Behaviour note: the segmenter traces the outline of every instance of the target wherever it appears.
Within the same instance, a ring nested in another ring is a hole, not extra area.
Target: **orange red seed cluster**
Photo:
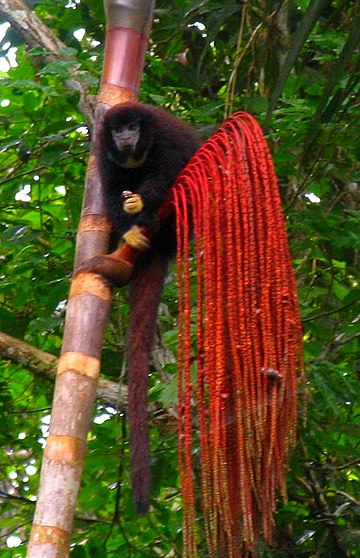
[[[297,419],[297,375],[303,371],[302,350],[302,333],[296,291],[277,181],[268,147],[258,123],[250,114],[236,113],[202,147],[180,176],[173,191],[177,218],[179,307],[179,463],[184,515],[184,558],[198,557],[196,511],[200,494],[208,554],[212,557],[237,558],[256,555],[256,542],[260,536],[271,543],[276,493],[284,488],[284,466],[289,449],[294,444]],[[195,240],[196,294],[191,292],[190,277],[192,272],[190,247],[191,221]],[[200,448],[200,479],[195,475],[197,442]]]

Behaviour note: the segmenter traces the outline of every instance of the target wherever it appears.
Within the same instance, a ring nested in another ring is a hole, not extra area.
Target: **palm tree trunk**
[[[67,310],[62,350],[58,365],[49,437],[44,451],[38,497],[28,550],[27,558],[65,558],[68,554],[74,513],[81,477],[86,449],[86,437],[91,423],[100,368],[100,360],[104,331],[111,303],[112,292],[107,283],[98,275],[86,272],[77,274],[72,281]],[[155,0],[124,0],[120,3],[113,0],[104,0],[107,23],[107,32],[103,76],[95,110],[95,127],[94,134],[106,110],[116,103],[137,99],[148,36],[151,26]],[[85,260],[108,251],[111,226],[106,216],[95,155],[92,151],[89,159],[82,213],[77,238],[75,269]]]

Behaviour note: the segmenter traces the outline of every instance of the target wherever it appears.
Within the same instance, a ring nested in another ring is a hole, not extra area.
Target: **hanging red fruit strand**
[[[184,558],[198,557],[195,493],[200,491],[208,556],[232,558],[255,556],[258,537],[271,543],[277,490],[285,491],[284,469],[289,449],[294,445],[297,421],[297,376],[303,373],[302,348],[302,332],[295,285],[277,181],[269,150],[259,125],[253,117],[245,113],[236,113],[201,148],[179,178],[173,192],[177,217],[179,310],[179,463],[184,515]],[[193,224],[197,284],[196,301],[196,324],[192,317],[194,304],[190,284],[190,220]],[[194,442],[198,438],[200,449],[200,481],[194,478]],[[196,331],[196,353],[192,344],[194,327]]]

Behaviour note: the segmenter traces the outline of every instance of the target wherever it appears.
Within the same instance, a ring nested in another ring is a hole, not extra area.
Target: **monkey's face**
[[[153,139],[152,124],[152,116],[141,104],[124,103],[113,107],[106,113],[104,120],[103,135],[105,145],[108,153],[113,161],[125,168],[136,168],[143,165],[146,160],[147,155],[151,147]]]
[[[138,121],[132,121],[132,122],[120,124],[115,127],[111,129],[112,138],[116,146],[117,150],[120,154],[124,154],[125,158],[135,155],[136,150],[140,137],[140,125]]]

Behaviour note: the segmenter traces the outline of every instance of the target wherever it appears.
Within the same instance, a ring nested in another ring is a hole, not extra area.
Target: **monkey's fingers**
[[[140,213],[143,209],[144,208],[144,204],[142,200],[140,195],[136,194],[133,194],[130,196],[124,201],[123,206],[124,211],[129,214],[136,214]]]
[[[133,192],[132,191],[124,190],[122,193],[122,195],[124,199],[128,199],[129,197],[133,196]]]
[[[134,225],[130,230],[123,235],[123,238],[127,244],[129,244],[131,247],[141,251],[145,251],[150,248],[150,242],[148,238],[141,231],[140,227]]]

